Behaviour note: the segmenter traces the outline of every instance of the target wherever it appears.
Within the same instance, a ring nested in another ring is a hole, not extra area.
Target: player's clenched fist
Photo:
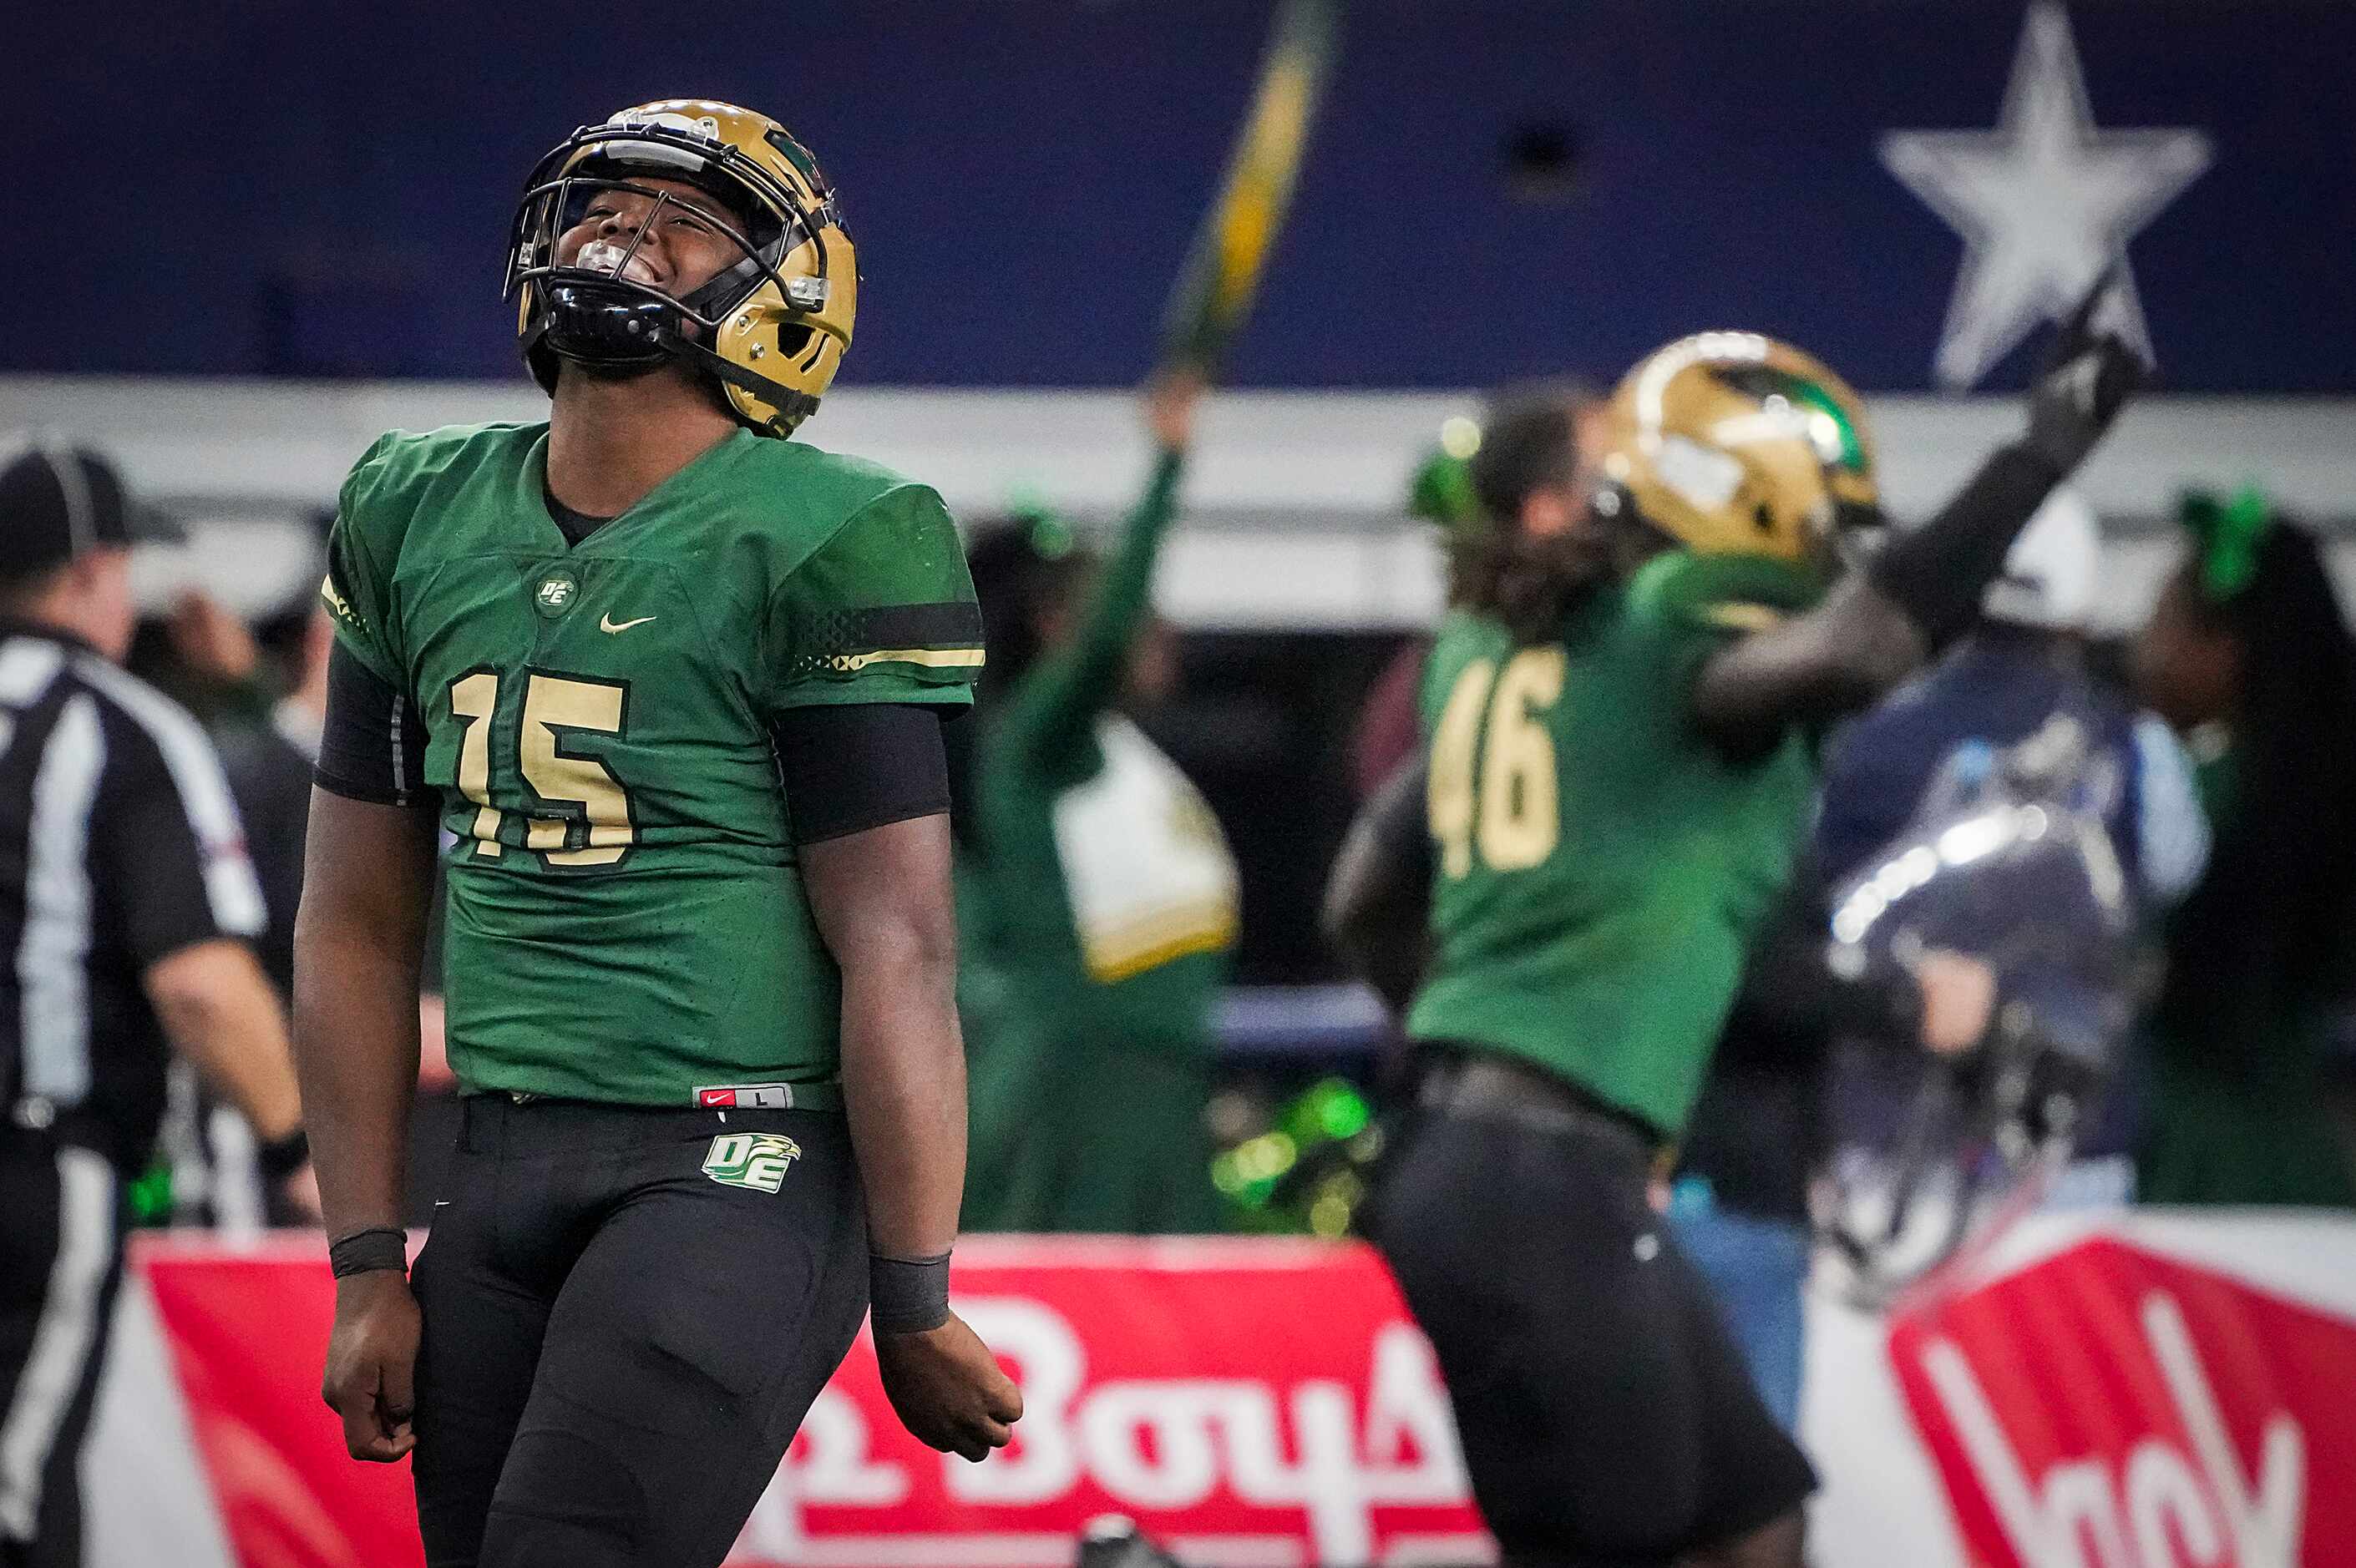
[[[875,1343],[884,1388],[905,1427],[931,1447],[975,1461],[1012,1441],[1011,1424],[1021,1418],[1023,1403],[1019,1390],[999,1367],[988,1348],[963,1320],[953,1315],[937,1328],[918,1331],[875,1334]]]
[[[412,1377],[420,1339],[420,1311],[404,1275],[394,1270],[379,1270],[349,1275],[337,1282],[336,1315],[327,1358],[323,1389],[325,1401],[341,1418],[348,1453],[356,1459],[387,1463],[399,1459],[415,1445],[412,1426]]]

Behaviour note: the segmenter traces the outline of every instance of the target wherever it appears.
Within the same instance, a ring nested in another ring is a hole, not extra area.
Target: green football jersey
[[[1796,733],[1760,762],[1728,762],[1690,723],[1689,689],[1704,661],[1730,639],[1806,603],[1812,591],[1787,568],[1764,560],[1673,552],[1651,560],[1625,587],[1601,591],[1571,613],[1560,641],[1517,646],[1496,622],[1460,612],[1444,622],[1426,669],[1423,699],[1437,865],[1431,909],[1433,959],[1408,1020],[1412,1039],[1457,1043],[1526,1059],[1673,1138],[1684,1128],[1737,987],[1750,936],[1785,880],[1807,818],[1815,763]]]
[[[779,711],[809,703],[966,703],[981,661],[980,615],[954,525],[936,493],[877,467],[796,443],[736,432],[574,547],[545,506],[546,424],[468,427],[380,438],[343,486],[325,592],[342,646],[408,698],[428,733],[423,784],[439,792],[448,842],[444,962],[450,1061],[463,1087],[635,1104],[691,1104],[739,1086],[800,1085],[799,1103],[825,1103],[838,1070],[840,974],[816,930],[798,872],[769,723]],[[784,1103],[774,1086],[740,1103]]]

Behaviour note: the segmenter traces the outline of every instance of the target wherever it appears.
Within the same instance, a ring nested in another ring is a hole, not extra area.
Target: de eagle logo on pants
[[[798,1147],[792,1138],[775,1133],[731,1133],[715,1136],[701,1169],[716,1183],[771,1193],[778,1192],[791,1162],[801,1155]]]

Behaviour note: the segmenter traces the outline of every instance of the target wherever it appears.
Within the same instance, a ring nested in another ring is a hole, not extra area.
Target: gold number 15
[[[541,853],[551,867],[607,866],[620,860],[636,839],[628,793],[601,760],[562,751],[560,731],[622,733],[626,688],[617,684],[529,673],[516,749],[522,780],[540,799],[578,805],[587,824],[586,842],[580,848],[566,848],[573,818],[534,816],[526,827],[526,847]],[[457,771],[459,791],[477,806],[471,830],[477,858],[499,858],[505,849],[498,836],[505,815],[490,799],[492,720],[497,711],[501,676],[479,670],[455,680],[448,690],[452,712],[466,721]]]

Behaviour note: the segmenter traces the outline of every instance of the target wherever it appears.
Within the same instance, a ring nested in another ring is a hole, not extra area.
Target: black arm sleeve
[[[1735,761],[1753,760],[1774,749],[1794,725],[1817,728],[1868,706],[1919,665],[1928,650],[1908,613],[1859,574],[1839,581],[1817,608],[1772,628],[1747,635],[1710,656],[1693,683],[1689,706],[1696,727],[1714,744]]]
[[[407,697],[382,680],[337,642],[329,656],[327,709],[313,779],[320,787],[351,799],[407,806],[437,804],[423,782],[426,729]]]
[[[1719,747],[1741,759],[1771,750],[1791,724],[1820,725],[1869,705],[1975,622],[1983,592],[1997,576],[2013,541],[2063,475],[2053,461],[2022,443],[2000,448],[1933,518],[1893,540],[1863,571],[1838,583],[1820,606],[1775,628],[1744,637],[1711,658],[1694,686],[1691,707],[1697,725]]]
[[[2022,443],[1997,448],[1966,485],[1931,520],[1897,537],[1869,565],[1867,574],[1879,592],[1903,610],[1934,651],[1973,625],[1984,590],[1998,577],[2010,545],[2065,473],[2052,459]]]
[[[940,709],[929,705],[860,703],[789,708],[773,717],[771,730],[796,843],[804,845],[948,811],[951,803]]]

